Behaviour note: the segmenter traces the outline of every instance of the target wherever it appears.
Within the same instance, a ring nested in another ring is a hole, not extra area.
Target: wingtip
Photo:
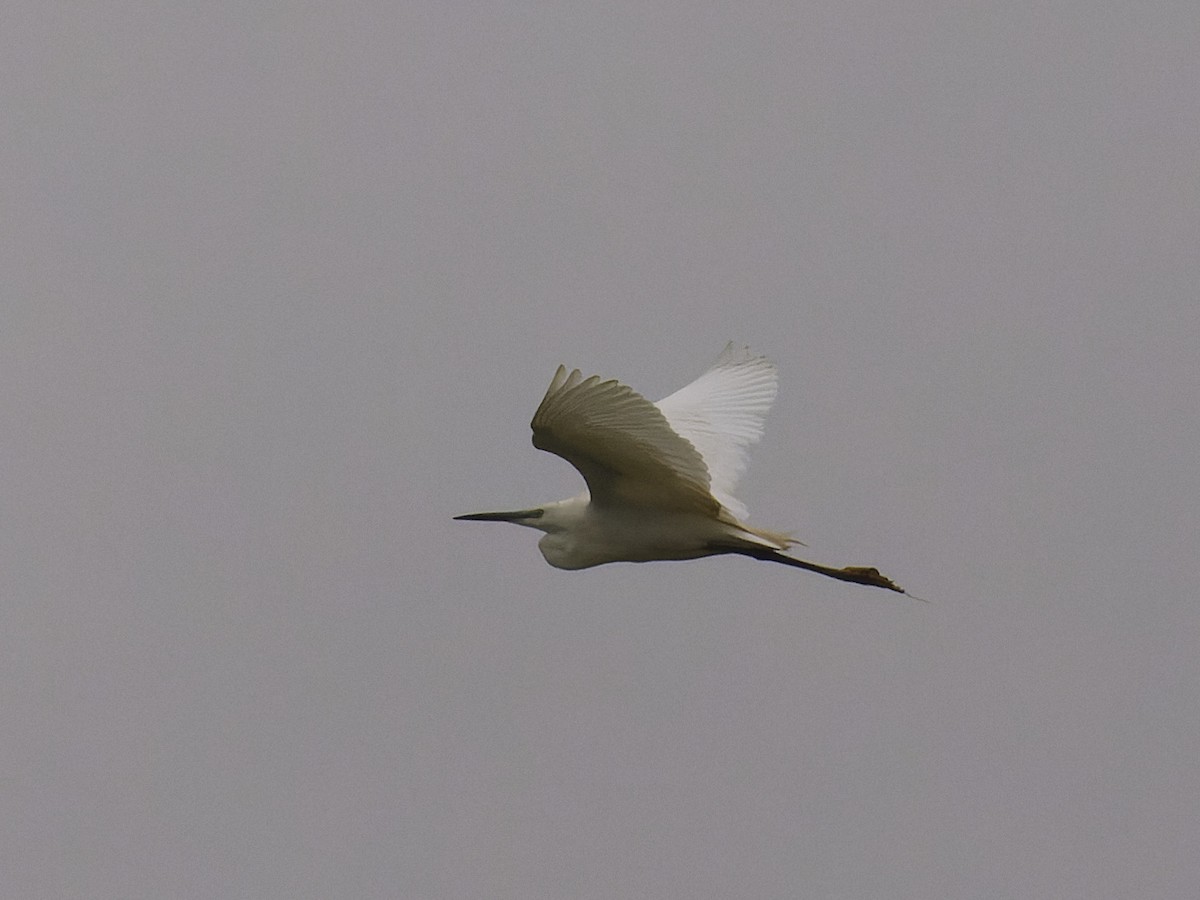
[[[746,343],[735,341],[728,341],[717,360],[723,364],[729,362],[740,364],[751,361],[762,361],[769,364],[774,365],[770,357]]]

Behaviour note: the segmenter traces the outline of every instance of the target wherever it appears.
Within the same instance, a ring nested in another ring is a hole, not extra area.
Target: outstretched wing
[[[777,376],[775,366],[769,359],[730,342],[712,368],[690,384],[655,404],[673,431],[688,441],[701,455],[709,476],[711,494],[738,519],[746,519],[747,509],[733,495],[738,480],[746,467],[749,447],[762,436],[764,420],[777,394]]]
[[[597,375],[584,379],[579,370],[569,372],[560,365],[531,423],[534,446],[564,458],[580,471],[587,483],[592,502],[601,507],[622,506],[717,513],[720,506],[709,490],[709,474],[700,452],[673,428],[658,407],[630,388],[614,380],[601,381]]]

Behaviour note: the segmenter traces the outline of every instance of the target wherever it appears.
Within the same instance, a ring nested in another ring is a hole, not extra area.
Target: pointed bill
[[[486,512],[460,515],[452,518],[456,520],[488,521],[519,522],[523,520],[540,518],[544,514],[544,510],[540,508],[501,512]]]

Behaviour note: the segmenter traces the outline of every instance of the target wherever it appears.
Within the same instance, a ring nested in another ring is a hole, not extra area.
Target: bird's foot
[[[848,579],[866,585],[884,588],[903,594],[908,594],[905,590],[883,575],[875,567],[857,566],[848,566],[839,570],[847,575],[852,576]]]

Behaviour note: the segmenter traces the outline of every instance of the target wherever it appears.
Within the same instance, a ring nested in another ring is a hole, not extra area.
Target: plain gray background
[[[1200,16],[1194,3],[999,2],[617,3],[128,3],[10,5],[0,43],[3,328],[0,584],[0,875],[6,896],[33,898],[1193,898],[1200,892],[1200,610],[1197,583],[1200,416]],[[780,364],[781,393],[741,491],[756,524],[794,529],[817,561],[875,565],[931,604],[743,559],[613,566],[572,574],[547,567],[527,529],[450,521],[455,513],[526,506],[576,493],[577,473],[529,445],[528,420],[559,362],[623,380],[656,400],[703,372],[729,339],[748,343]]]

